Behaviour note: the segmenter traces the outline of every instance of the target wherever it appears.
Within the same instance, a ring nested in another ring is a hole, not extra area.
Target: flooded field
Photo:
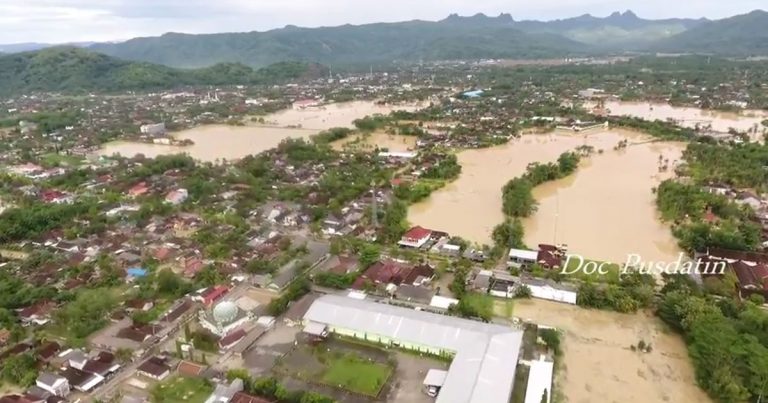
[[[251,127],[220,125],[206,125],[175,133],[174,137],[180,140],[189,139],[195,143],[190,146],[172,146],[120,141],[105,144],[99,153],[103,155],[119,154],[125,156],[132,156],[140,154],[153,158],[159,155],[185,153],[198,160],[213,162],[217,160],[235,160],[251,154],[256,154],[276,146],[283,140],[287,138],[308,138],[318,132],[316,131],[304,129],[288,129],[272,127]]]
[[[418,105],[381,105],[368,101],[355,101],[328,105],[318,108],[296,109],[289,109],[275,113],[264,118],[267,124],[283,127],[300,127],[305,129],[324,130],[336,127],[354,127],[353,122],[357,119],[376,114],[387,114],[396,110],[405,110],[412,111],[418,109]]]
[[[372,150],[377,147],[381,149],[387,149],[394,152],[403,152],[415,149],[417,138],[416,136],[393,135],[382,132],[376,132],[369,134],[357,134],[334,142],[332,145],[334,149],[341,150],[345,148],[350,148],[366,150]]]
[[[586,134],[557,133],[542,135],[527,135],[500,147],[463,151],[457,155],[463,168],[460,178],[432,195],[429,199],[410,208],[408,217],[411,223],[461,236],[474,242],[490,244],[492,228],[503,221],[501,189],[507,181],[523,174],[529,163],[555,161],[560,154],[585,144],[604,151],[585,161],[576,173],[562,180],[545,184],[534,189],[534,196],[540,203],[538,211],[524,222],[526,230],[526,242],[530,247],[542,243],[567,243],[570,252],[581,254],[592,259],[625,261],[627,253],[641,253],[645,259],[676,259],[678,251],[668,228],[657,219],[652,190],[663,178],[658,169],[660,155],[672,165],[682,151],[684,145],[673,143],[648,143],[648,136],[626,131],[611,130]],[[631,144],[627,149],[618,151],[613,149],[623,139]]]
[[[179,140],[188,139],[193,141],[194,145],[186,147],[149,144],[137,142],[118,141],[105,144],[99,152],[100,156],[118,154],[125,156],[132,156],[140,154],[150,157],[168,154],[187,153],[194,158],[204,161],[229,160],[239,159],[247,155],[259,153],[277,146],[285,138],[307,138],[324,130],[335,127],[352,127],[354,120],[378,113],[387,114],[394,110],[404,109],[411,110],[416,106],[381,106],[369,101],[359,101],[340,104],[333,104],[320,108],[313,108],[301,110],[286,110],[265,117],[266,125],[231,126],[227,125],[205,125],[171,134]]]
[[[731,127],[740,131],[748,131],[756,127],[762,131],[761,123],[768,115],[762,111],[745,111],[741,114],[728,112],[721,112],[691,107],[678,107],[660,103],[610,101],[605,103],[605,107],[614,115],[632,116],[649,120],[664,120],[673,119],[681,126],[690,128],[711,126],[711,129],[720,132],[727,132]]]
[[[667,329],[661,321],[648,313],[640,313],[632,315],[585,309],[574,306],[539,300],[516,300],[514,306],[514,316],[539,324],[556,327],[563,330],[563,363],[556,382],[560,395],[565,396],[568,403],[621,402],[663,403],[668,402],[711,402],[707,395],[696,386],[693,369],[682,338]],[[652,353],[631,352],[630,345],[637,345],[640,340],[651,344]]]

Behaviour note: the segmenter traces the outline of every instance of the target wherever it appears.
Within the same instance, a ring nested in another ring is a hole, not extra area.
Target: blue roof
[[[142,268],[130,268],[126,271],[128,275],[135,277],[143,277],[147,275],[147,270]]]

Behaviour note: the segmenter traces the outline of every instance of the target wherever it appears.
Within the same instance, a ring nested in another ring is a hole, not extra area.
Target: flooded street
[[[238,159],[248,155],[259,153],[275,147],[286,138],[308,138],[321,131],[335,127],[353,127],[354,120],[375,114],[387,114],[395,110],[414,110],[417,106],[382,106],[370,101],[358,101],[340,104],[332,104],[319,108],[311,108],[299,110],[285,110],[265,117],[266,125],[233,126],[220,124],[200,126],[170,134],[178,140],[190,139],[195,144],[187,147],[149,144],[138,142],[117,141],[105,144],[98,153],[102,155],[119,154],[125,156],[132,156],[140,154],[150,157],[168,154],[187,153],[195,159],[212,162]]]
[[[542,325],[557,327],[563,331],[563,362],[556,381],[559,392],[569,403],[620,402],[664,403],[671,402],[712,402],[709,398],[696,384],[693,368],[682,338],[666,328],[660,320],[649,313],[623,314],[613,312],[585,309],[574,306],[539,300],[516,300],[514,304],[514,316]],[[630,345],[637,345],[641,339],[652,346],[652,353],[633,352]]]
[[[608,130],[586,135],[560,132],[544,135],[526,135],[503,146],[486,149],[463,151],[457,155],[463,168],[460,178],[432,195],[428,200],[410,207],[409,218],[410,223],[461,236],[474,242],[490,244],[492,228],[503,221],[501,189],[507,181],[523,174],[529,162],[554,162],[560,154],[585,144],[604,151],[585,160],[575,174],[558,181],[546,183],[534,189],[534,196],[540,203],[538,211],[524,222],[526,243],[533,247],[540,243],[564,243],[569,245],[569,252],[581,254],[591,259],[625,261],[627,253],[639,253],[646,259],[676,259],[679,251],[668,227],[658,220],[652,190],[667,174],[659,174],[659,154],[671,164],[678,159],[684,147],[677,143],[648,143],[649,136],[626,131]],[[618,151],[613,149],[620,141],[627,139],[630,145],[627,149]]]
[[[664,120],[673,119],[681,126],[690,128],[711,126],[712,130],[720,132],[727,132],[731,127],[740,131],[748,131],[758,126],[758,131],[762,130],[761,122],[768,117],[764,111],[751,111],[747,110],[740,114],[732,112],[721,112],[691,107],[678,107],[660,103],[635,102],[607,101],[604,106],[609,110],[611,115],[620,115],[631,116],[651,120]]]

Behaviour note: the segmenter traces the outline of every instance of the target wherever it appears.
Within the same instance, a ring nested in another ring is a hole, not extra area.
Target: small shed
[[[427,374],[422,384],[427,387],[436,387],[440,388],[444,385],[448,372],[444,370],[434,369],[430,369]]]
[[[306,324],[304,328],[304,332],[310,335],[318,337],[327,337],[327,325],[317,322],[313,322],[311,321]]]

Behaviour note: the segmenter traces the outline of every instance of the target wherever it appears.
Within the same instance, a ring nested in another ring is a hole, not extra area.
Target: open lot
[[[157,403],[179,403],[183,402],[194,403],[202,403],[208,398],[214,389],[212,385],[203,379],[197,378],[189,378],[181,376],[175,376],[162,383],[157,384],[152,390],[151,394],[152,398],[151,401]]]
[[[268,345],[260,338],[257,347],[250,352],[245,362],[256,363],[263,367],[271,362],[275,364],[270,372],[258,367],[249,367],[252,373],[260,373],[263,377],[270,373],[278,377],[288,389],[310,390],[333,397],[337,401],[343,403],[365,403],[377,401],[418,403],[430,403],[435,400],[427,396],[422,383],[429,369],[448,369],[449,362],[415,354],[337,339],[330,339],[315,347],[300,341],[296,346],[291,341],[287,354],[280,351],[287,346],[282,343]],[[287,336],[287,331],[283,328],[282,337]],[[278,340],[273,334],[271,343]]]
[[[356,351],[346,351],[335,346],[328,348],[323,344],[316,346],[303,345],[298,347],[282,360],[276,369],[277,371],[312,383],[316,382],[372,397],[377,397],[393,372],[392,365],[379,357],[361,354]]]
[[[696,385],[693,368],[688,357],[686,348],[681,337],[666,329],[664,324],[649,313],[627,314],[585,309],[575,306],[539,300],[515,300],[514,316],[542,325],[557,327],[563,331],[563,360],[556,383],[559,395],[567,397],[565,401],[572,403],[592,403],[598,395],[601,402],[642,402],[646,403],[667,402],[711,402],[708,396]],[[629,346],[637,344],[641,339],[653,346],[652,353],[641,353],[632,351]]]

